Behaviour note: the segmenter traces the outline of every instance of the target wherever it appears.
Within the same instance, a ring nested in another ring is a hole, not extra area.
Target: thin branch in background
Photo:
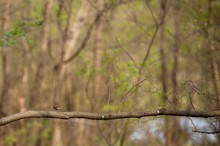
[[[120,137],[117,132],[117,135],[115,135],[116,138],[114,142],[111,142],[112,139],[108,136],[111,136],[113,134],[111,133],[111,134],[107,136],[104,135],[104,133],[103,128],[98,124],[100,123],[97,123],[97,127],[98,131],[103,139],[104,139],[107,145],[111,146],[116,145],[116,143]],[[111,123],[107,123],[109,127],[107,127],[111,129],[113,128],[109,126],[111,126],[110,124],[113,124]],[[109,131],[112,132],[114,130]]]
[[[162,16],[159,25],[158,22],[157,23],[156,19],[152,10],[150,7],[150,6],[147,2],[147,5],[151,13],[152,17],[153,18],[155,22],[156,28],[152,37],[148,46],[147,51],[144,57],[144,59],[143,59],[141,64],[139,68],[139,76],[137,80],[138,83],[141,79],[142,73],[142,71],[148,58],[150,54],[151,49],[154,43],[158,32],[160,27],[163,23],[166,13],[167,12],[163,13],[163,15]],[[137,97],[138,91],[138,86],[136,89],[135,97]]]
[[[150,11],[152,17],[157,27],[159,27],[159,25],[156,18],[154,13],[151,7],[150,6],[149,2],[147,1],[149,0],[145,0],[147,6]]]
[[[144,67],[145,63],[147,60],[149,56],[150,52],[151,49],[154,42],[159,29],[159,27],[156,27],[156,31],[155,29],[153,36],[147,49],[146,55],[145,56],[139,68],[139,73],[140,75]]]
[[[141,73],[148,58],[150,54],[151,49],[156,37],[160,27],[162,25],[168,10],[167,8],[167,11],[164,12],[162,16],[159,25],[158,23],[151,8],[149,4],[147,2],[147,5],[151,13],[152,17],[154,20],[156,27],[156,28],[153,35],[151,40],[148,46],[147,51],[143,60],[139,68],[139,73],[141,76]]]
[[[107,85],[107,103],[109,110],[108,108],[108,112],[110,112],[110,104],[112,99],[111,96],[112,89],[111,85],[110,81],[111,83],[111,79],[109,78],[107,82],[108,82]]]
[[[101,137],[105,140],[106,144],[110,145],[108,139],[109,137],[106,138],[106,137],[103,132],[103,130],[99,124],[97,121],[97,125],[96,123],[98,131]]]
[[[196,111],[195,107],[194,107],[192,99],[193,95],[194,94],[189,92],[188,95],[191,106],[192,107],[194,111]]]
[[[215,129],[213,130],[218,131],[216,126],[213,124],[216,123],[218,118],[215,118],[217,119],[209,124]]]
[[[89,77],[86,84],[85,90],[86,98],[88,99],[91,109],[91,111],[94,111],[95,108],[94,107],[93,99],[90,97],[89,92],[89,87],[90,83],[92,80],[92,76],[89,76]]]
[[[213,122],[209,124],[211,124],[211,126],[213,126],[214,129],[214,131],[204,131],[204,130],[197,130],[196,125],[193,123],[192,119],[188,117],[189,120],[189,119],[194,128],[193,132],[195,132],[195,133],[201,133],[201,134],[219,134],[220,132],[219,130],[217,130],[216,126],[213,124]],[[215,121],[214,121],[215,122]]]
[[[132,56],[132,54],[131,56],[127,50],[126,52],[126,50],[122,44],[120,43],[118,38],[114,31],[114,30],[109,24],[109,27],[111,31],[111,35],[113,35],[115,42],[116,40],[117,47],[119,47],[128,57],[133,63],[134,64],[137,69],[138,67],[138,66],[135,60]],[[109,19],[107,17],[103,17],[108,21],[109,23]]]
[[[58,2],[59,7],[58,8],[56,16],[56,20],[59,32],[63,32],[62,28],[62,24],[60,23],[63,21],[59,20],[59,19],[62,13],[62,12],[64,5],[64,0],[62,0]],[[71,14],[70,12],[69,16]]]
[[[113,36],[118,46],[129,58],[134,64],[137,69],[138,67],[138,66],[135,60],[121,44],[118,39],[115,33],[114,32],[113,28],[110,26],[111,32],[113,33],[111,33]],[[102,11],[106,11],[105,12],[111,9],[115,8],[120,5],[129,3],[134,1],[136,0],[123,0],[125,1],[120,1],[111,5],[110,5],[105,9]],[[100,12],[101,10],[100,10],[89,0],[88,0],[91,5],[98,11]],[[108,21],[108,18],[104,16],[103,17]]]
[[[188,117],[188,118],[193,126],[195,130],[193,131],[197,131],[196,125],[193,123],[192,119]]]
[[[145,77],[145,78],[137,83],[128,90],[123,96],[125,97],[133,90],[139,86],[150,77],[148,76]]]
[[[132,56],[133,55],[129,55],[131,54],[127,51],[126,50],[121,43],[120,43],[118,38],[114,32],[113,28],[110,26],[109,27],[111,31],[111,35],[113,35],[114,39],[116,42],[117,46],[115,46],[122,50],[123,54],[124,52],[127,57],[128,55],[128,57],[133,63],[138,70],[138,66],[135,60]]]
[[[117,43],[119,47],[129,58],[134,64],[137,69],[138,67],[138,66],[135,60],[126,50],[123,46],[124,45],[121,45],[118,39],[114,33],[115,39],[115,40]]]
[[[206,131],[194,130],[193,132],[197,133],[206,134],[219,134],[220,132],[220,131]]]
[[[122,97],[120,105],[123,105],[125,101],[128,94],[133,90],[137,88],[139,87],[137,86],[139,86],[150,77],[148,76],[145,77],[145,78],[137,83],[128,90]],[[119,110],[123,107],[120,106],[117,111],[121,111]]]

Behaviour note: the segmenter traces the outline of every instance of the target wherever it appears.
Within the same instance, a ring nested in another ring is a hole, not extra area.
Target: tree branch
[[[13,114],[2,118],[0,120],[0,126],[4,126],[5,125],[22,119],[39,118],[46,118],[65,119],[65,120],[77,118],[95,120],[112,120],[121,119],[140,118],[145,117],[160,116],[164,115],[165,116],[176,116],[191,117],[204,118],[215,117],[219,117],[220,115],[220,111],[199,111],[201,112],[193,111],[185,111],[167,110],[164,108],[158,110],[152,111],[146,110],[148,111],[131,112],[127,112],[103,113],[99,113],[79,112],[67,112],[47,111],[29,111],[18,113]]]
[[[193,132],[197,133],[206,134],[219,134],[220,132],[220,131],[204,131],[194,130]]]

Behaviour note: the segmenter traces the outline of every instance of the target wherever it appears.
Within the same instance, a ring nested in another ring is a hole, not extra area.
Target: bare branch
[[[138,66],[135,60],[131,55],[132,54],[127,53],[129,52],[127,51],[126,50],[122,44],[121,45],[118,39],[114,33],[115,39],[115,40],[117,43],[119,47],[128,57],[134,64],[137,69],[138,69]]]
[[[45,118],[64,119],[66,120],[71,119],[78,118],[82,119],[99,120],[112,120],[121,119],[138,118],[147,117],[160,116],[164,115],[165,116],[175,116],[192,117],[203,118],[216,117],[220,116],[220,111],[199,111],[201,112],[195,111],[185,111],[167,110],[164,108],[161,109],[152,111],[146,110],[148,111],[130,112],[124,112],[104,113],[100,113],[80,112],[68,112],[48,111],[28,111],[14,114],[4,117],[0,119],[0,126],[4,126],[5,125],[22,119],[39,118]]]
[[[163,23],[168,10],[168,8],[165,10],[161,17],[161,19],[159,23],[159,25],[155,17],[151,7],[150,6],[146,1],[147,6],[149,9],[153,19],[154,19],[154,22],[156,26],[156,28],[152,37],[148,46],[147,51],[144,57],[144,59],[143,59],[141,64],[139,68],[139,73],[141,76],[141,73],[148,58],[150,54],[150,52],[156,38],[158,32],[160,28],[160,27]],[[168,1],[165,1],[165,6],[167,2]]]
[[[194,130],[193,132],[197,133],[206,134],[219,134],[220,132],[220,131],[204,131]]]
[[[146,76],[145,78],[134,85],[124,94],[121,100],[121,102],[120,104],[124,105],[123,104],[125,101],[127,96],[130,92],[136,88],[138,88],[143,82],[147,80],[149,76]],[[117,111],[121,111],[120,110],[122,106],[120,106]]]
[[[193,131],[197,131],[196,128],[196,126],[193,121],[189,116],[188,118],[193,126],[195,130]]]

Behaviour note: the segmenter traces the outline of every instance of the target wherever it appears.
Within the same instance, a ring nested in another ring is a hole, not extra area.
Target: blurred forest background
[[[52,106],[62,106],[61,111],[81,111],[102,113],[115,112],[156,110],[162,108],[170,109],[199,111],[218,110],[220,106],[220,49],[220,0],[214,0],[25,0],[21,1],[7,0],[0,0],[0,113],[1,117],[15,113],[30,110],[54,110]],[[206,119],[157,117],[151,118],[147,117],[137,120],[93,121],[81,119],[72,119],[67,121],[51,119],[38,119],[22,120],[0,128],[0,146],[43,146],[47,145],[60,146],[70,145],[83,146],[143,146],[150,145],[159,146],[163,145],[170,146],[220,146],[220,134],[210,135],[192,132],[196,128],[201,131],[219,131],[220,120],[214,118]]]

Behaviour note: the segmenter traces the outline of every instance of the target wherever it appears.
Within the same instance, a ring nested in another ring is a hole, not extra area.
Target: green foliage
[[[85,60],[85,62],[81,63],[76,63],[76,69],[77,67],[76,74],[79,78],[80,77],[92,77],[94,74],[94,67],[93,62],[90,61],[92,60],[87,59],[89,60]],[[77,61],[79,59],[85,58],[85,54],[82,52],[78,57]]]
[[[168,26],[166,27],[166,31],[169,35],[173,36],[174,33],[173,32],[172,28]]]
[[[44,1],[40,2],[35,0],[30,0],[33,2],[31,2],[33,6],[33,8],[30,14],[29,15],[30,18],[33,18],[38,19],[44,17],[42,15],[45,10],[44,11],[45,6],[45,2]]]
[[[37,27],[43,24],[44,22],[44,20],[42,19],[37,19],[35,20],[30,22],[30,27]]]
[[[32,27],[37,27],[43,24],[44,21],[43,20],[39,20],[37,19],[29,22],[20,20],[19,19],[16,23],[9,31],[3,33],[2,37],[0,37],[0,45],[5,48],[6,47],[19,47],[19,39],[22,37],[26,38],[26,39],[29,44],[33,44],[33,41],[27,37],[27,32],[25,32],[29,29],[34,28]]]
[[[61,70],[60,91],[56,92],[56,81],[60,76],[51,70],[55,63],[60,60],[61,50],[67,53],[66,49],[76,49],[82,42],[82,38],[100,5],[91,1],[88,7],[92,6],[88,15],[88,23],[82,20],[78,28],[80,32],[76,46],[72,48],[62,48],[63,44],[75,38],[69,30],[65,30],[66,26],[71,29],[72,27],[77,26],[76,20],[83,1],[54,1],[49,18],[49,32],[48,51],[46,51],[41,67],[39,61],[41,58],[39,51],[41,45],[42,35],[39,29],[44,23],[45,6],[45,1],[30,0],[27,4],[17,4],[19,9],[21,5],[24,11],[16,11],[12,5],[11,10],[9,23],[11,27],[5,32],[1,32],[0,41],[0,45],[7,49],[7,47],[22,48],[24,40],[28,43],[30,50],[23,49],[20,54],[15,51],[10,51],[9,60],[6,65],[10,67],[8,80],[10,84],[8,86],[9,90],[7,94],[13,97],[9,102],[13,102],[9,109],[10,113],[17,112],[19,107],[13,99],[19,97],[21,94],[25,96],[25,105],[29,105],[32,99],[37,103],[30,109],[35,109],[50,110],[52,102],[53,94],[60,93],[60,99],[64,107],[64,111],[68,109],[76,111],[91,111],[90,104],[94,107],[93,112],[104,112],[131,111],[154,110],[163,108],[165,104],[172,107],[172,103],[164,102],[164,95],[162,86],[161,73],[162,73],[160,48],[161,44],[161,27],[160,27],[152,46],[150,53],[144,65],[140,76],[138,69],[149,48],[148,47],[156,28],[155,19],[159,25],[161,18],[161,1],[126,1],[126,3],[120,4],[120,0],[111,0],[105,1],[107,7],[111,5],[116,7],[104,12],[100,22],[95,23],[90,37],[85,49],[80,54],[76,59],[65,64],[68,68],[64,73]],[[211,85],[210,74],[210,53],[208,54],[207,36],[208,0],[195,1],[183,0],[179,3],[180,9],[180,14],[175,13],[175,8],[176,2],[170,1],[168,5],[168,10],[164,19],[165,29],[164,41],[167,73],[167,94],[171,100],[173,95],[172,72],[174,61],[174,54],[175,36],[179,34],[180,44],[180,49],[177,55],[179,59],[177,74],[177,83],[179,86],[186,76],[202,80],[197,82],[198,89],[203,91],[206,95],[194,95],[193,100],[196,105],[200,105],[203,110],[205,106],[209,109],[214,100],[206,104],[207,99],[213,99],[213,85]],[[42,145],[49,145],[52,138],[53,126],[50,120],[35,120],[26,123],[21,122],[21,127],[6,132],[6,136],[3,139],[6,145],[21,145],[26,142],[25,138],[29,139],[27,145],[37,145],[39,138]],[[134,121],[133,126],[120,123],[120,127],[108,127],[101,131],[103,136],[96,144],[90,143],[95,136],[88,139],[85,145],[106,145],[105,139],[109,140],[108,144],[117,145],[122,145],[120,142],[124,141],[123,145],[145,145],[147,140],[149,145],[162,145],[157,143],[158,139],[157,135],[152,136],[151,132],[145,131],[147,136],[138,143],[130,137],[135,129],[137,124],[143,127],[142,118]],[[214,31],[213,40],[217,47],[220,37],[220,4],[216,1],[213,18],[213,23]],[[65,128],[73,128],[68,124],[63,124],[60,130],[64,130],[62,137],[65,145],[72,144],[72,137],[76,138],[80,138],[82,134],[79,129],[69,130],[65,131]],[[101,41],[102,61],[98,69],[94,65],[94,50],[91,50]],[[181,87],[178,91],[178,98],[181,105],[177,107],[184,110],[190,100]],[[100,75],[101,79],[100,84],[101,87],[100,92],[101,100],[93,96],[94,91],[95,75]],[[96,136],[99,131],[88,125],[84,128],[86,136],[88,132],[92,130]],[[180,30],[176,34],[175,17],[180,17]],[[153,124],[156,127],[160,127],[158,135],[164,133],[164,125]],[[31,97],[32,87],[36,87],[36,95]],[[118,138],[118,142],[113,144],[114,138]],[[36,80],[39,70],[39,84]],[[195,68],[195,64],[205,67]],[[80,123],[76,123],[72,125],[77,127]],[[152,119],[147,118],[147,120],[153,123]],[[111,138],[107,133],[113,133]],[[27,8],[29,2],[31,7]],[[24,138],[21,143],[20,138]],[[152,144],[152,140],[157,141]],[[31,13],[25,13],[26,10]],[[193,142],[187,145],[193,145]],[[108,123],[112,124],[112,120]],[[114,134],[115,130],[118,134]],[[190,135],[188,135],[190,143]]]
[[[52,134],[52,126],[51,128],[50,124],[48,120],[44,122],[44,126],[45,126],[47,127],[43,129],[42,134],[42,138],[47,139],[51,138]]]
[[[104,55],[104,59],[105,58],[103,63],[108,66],[111,66],[113,63],[113,61],[117,61],[117,57],[116,59],[117,55],[117,50],[115,50],[113,54],[109,53],[111,52],[105,51],[103,55]]]
[[[12,135],[8,135],[6,138],[6,142],[7,146],[12,146],[16,143],[17,139],[16,137]]]
[[[110,0],[111,3],[116,3],[118,1],[116,0]]]
[[[103,111],[106,112],[116,112],[119,108],[119,106],[115,105],[111,105],[107,104],[103,106]]]
[[[128,71],[131,75],[136,76],[139,74],[139,70],[138,69],[135,65],[134,62],[133,62],[130,60],[129,59],[126,63],[126,68],[127,66]]]

